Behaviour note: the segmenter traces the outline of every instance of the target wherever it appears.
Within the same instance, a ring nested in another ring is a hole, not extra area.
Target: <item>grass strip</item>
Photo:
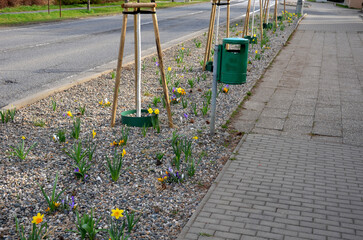
[[[102,16],[108,15],[121,14],[123,10],[120,5],[124,1],[115,3],[108,4],[109,7],[96,8],[91,8],[101,4],[95,4],[91,6],[90,12],[85,9],[70,10],[66,10],[62,11],[62,18],[59,17],[59,11],[50,12],[50,14],[47,12],[21,13],[17,14],[0,14],[0,26],[6,26],[22,24],[40,22],[58,21],[68,19],[73,19],[89,17]],[[157,2],[157,7],[158,9],[199,3],[204,2],[209,2],[209,0],[200,0],[197,2],[171,2],[167,1],[163,2]],[[29,7],[23,6],[17,8],[17,11],[34,11],[43,10],[47,9],[47,6],[33,6]],[[72,7],[86,7],[86,5],[72,5]],[[54,9],[60,8],[57,6],[53,5]],[[62,6],[62,8],[67,8],[71,6]],[[35,7],[43,7],[43,9],[37,8]],[[35,10],[28,10],[30,9],[37,9]],[[11,10],[4,10],[10,12],[10,11]]]

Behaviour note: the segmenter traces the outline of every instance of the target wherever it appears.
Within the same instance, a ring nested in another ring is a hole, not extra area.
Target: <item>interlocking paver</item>
[[[324,14],[306,17],[290,42],[280,53],[261,81],[250,101],[246,102],[242,114],[235,125],[236,129],[245,129],[248,134],[240,146],[234,160],[227,164],[216,182],[208,193],[192,219],[188,223],[178,239],[363,239],[363,95],[362,91],[363,35],[363,25],[351,10],[336,8],[329,4],[314,6],[320,6]],[[356,24],[347,24],[340,20],[348,18]],[[323,24],[333,23],[327,29]],[[249,126],[242,128],[245,123]]]
[[[361,213],[354,213],[354,209],[362,210],[353,206],[351,200],[359,203],[358,199],[363,193],[363,188],[361,184],[363,180],[363,162],[359,160],[363,158],[363,148],[336,144],[331,144],[279,137],[258,135],[252,135],[248,136],[241,148],[238,155],[243,155],[234,160],[234,166],[240,166],[240,170],[234,169],[234,172],[245,172],[244,165],[249,166],[249,171],[246,175],[246,181],[240,181],[237,189],[245,189],[240,198],[230,200],[238,200],[249,205],[241,205],[230,212],[248,213],[240,218],[237,213],[231,219],[236,223],[242,223],[243,229],[253,230],[257,237],[272,238],[274,237],[278,239],[279,235],[315,239],[323,239],[329,237],[341,238],[343,234],[354,235],[357,230],[363,230]],[[227,218],[222,214],[212,213],[218,220],[218,224],[212,223],[208,226],[217,226],[222,233],[228,228],[235,234],[244,231],[238,230],[226,221],[222,223]],[[257,177],[253,188],[247,187],[254,182],[247,179],[254,179],[255,175],[252,171],[260,171],[259,163],[266,174],[271,176],[271,182],[262,182]],[[348,189],[345,184],[337,186],[334,182],[339,178],[346,182],[348,178],[355,183],[355,189]],[[260,157],[253,160],[245,158],[245,153],[259,152]],[[284,153],[284,158],[271,154],[271,148]],[[275,175],[276,163],[285,165],[284,169],[279,169],[279,174]],[[289,182],[285,183],[283,172],[288,176]],[[257,196],[264,197],[266,200],[256,200]],[[301,182],[295,176],[300,176],[305,182]],[[349,170],[349,176],[346,176],[345,168]],[[268,191],[273,188],[267,184],[274,184],[274,190]],[[276,197],[278,202],[269,202]],[[339,193],[340,187],[346,192]],[[218,185],[216,191],[222,193]],[[298,193],[290,191],[298,188]],[[321,182],[329,177],[330,181]],[[304,148],[304,154],[299,153]],[[326,159],[333,160],[326,163]],[[216,204],[224,207],[228,205]],[[317,154],[325,157],[316,157]],[[334,165],[340,168],[335,170]],[[311,176],[310,171],[314,172]]]

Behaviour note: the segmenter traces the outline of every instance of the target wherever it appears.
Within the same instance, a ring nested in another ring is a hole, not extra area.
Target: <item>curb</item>
[[[70,88],[89,81],[97,78],[105,74],[107,74],[113,71],[117,65],[117,59],[110,62],[99,66],[81,73],[75,76],[71,76],[60,80],[61,83],[50,88],[40,92],[24,98],[17,100],[1,108],[0,110],[5,110],[14,108],[19,109],[23,108],[56,93],[64,91]],[[172,40],[166,43],[162,44],[162,50],[163,52],[175,46],[176,45],[192,39],[203,34],[207,29],[203,29],[198,31],[177,39]],[[141,59],[142,60],[151,56],[156,55],[156,46],[151,48],[147,49],[142,52],[143,55]],[[123,68],[134,63],[133,61],[134,55],[123,56],[123,61],[125,62],[122,66]],[[91,72],[96,72],[94,73],[90,75]]]
[[[204,207],[206,203],[209,199],[211,195],[218,185],[224,174],[227,170],[233,160],[231,160],[231,156],[237,154],[239,150],[242,146],[243,144],[246,140],[249,134],[247,132],[242,138],[232,153],[230,157],[215,180],[214,181],[200,203],[197,207],[197,208],[189,219],[187,223],[183,228],[179,235],[178,234],[177,240],[181,240],[185,239],[186,234],[188,233],[195,220]],[[307,14],[305,13],[298,21],[296,24],[295,29],[291,32],[290,36],[286,40],[285,45],[288,40],[294,33],[302,20]],[[275,59],[276,57],[280,52],[282,48],[275,55],[272,59],[269,64],[265,69],[265,70],[261,75],[261,76],[255,83],[252,87],[258,82],[266,71],[266,70],[271,64]]]

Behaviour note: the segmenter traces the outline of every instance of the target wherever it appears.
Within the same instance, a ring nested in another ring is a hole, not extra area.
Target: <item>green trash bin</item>
[[[246,78],[248,58],[248,50],[249,40],[242,38],[223,38],[223,44],[220,49],[222,50],[218,53],[219,61],[217,75],[217,79],[218,81],[226,84],[235,85],[246,83]],[[226,49],[226,44],[230,45],[228,49]]]

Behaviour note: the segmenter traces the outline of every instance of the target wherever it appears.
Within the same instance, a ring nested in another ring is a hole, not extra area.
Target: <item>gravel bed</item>
[[[270,62],[285,43],[297,24],[297,18],[291,23],[285,23],[286,27],[283,32],[278,29],[275,33],[268,31],[270,38],[269,46],[262,55],[261,60],[255,60],[255,50],[262,51],[258,45],[250,46],[247,84],[230,86],[227,94],[222,92],[218,96],[217,103],[216,136],[209,136],[210,111],[203,117],[200,110],[205,100],[203,96],[212,86],[212,73],[202,71],[200,62],[204,57],[206,34],[164,51],[165,68],[171,67],[172,85],[179,80],[181,88],[185,89],[188,106],[184,109],[181,103],[171,105],[176,130],[168,128],[166,111],[161,102],[156,108],[152,103],[154,97],[162,97],[162,90],[158,77],[155,56],[144,59],[142,65],[142,107],[147,110],[150,104],[153,109],[158,108],[161,127],[161,133],[149,128],[144,138],[141,128],[130,128],[127,145],[123,147],[127,152],[124,158],[123,172],[117,182],[113,182],[106,166],[106,155],[111,156],[113,149],[110,143],[120,138],[123,127],[120,122],[120,112],[134,108],[134,67],[130,65],[122,69],[121,85],[119,94],[116,124],[115,128],[110,128],[111,107],[102,106],[98,103],[106,98],[111,101],[113,97],[114,81],[110,73],[42,100],[18,111],[14,123],[0,124],[0,222],[0,239],[15,239],[14,215],[18,216],[26,231],[30,230],[32,218],[39,212],[45,215],[44,220],[51,227],[50,239],[78,239],[79,235],[65,231],[71,229],[75,230],[75,211],[60,211],[50,214],[44,211],[48,207],[37,183],[43,186],[50,195],[55,175],[59,173],[57,190],[66,189],[61,198],[74,196],[78,211],[83,214],[93,208],[95,217],[101,217],[100,227],[105,229],[112,208],[135,210],[137,216],[141,216],[140,220],[131,236],[131,239],[175,239],[192,214],[229,157],[233,149],[233,139],[239,139],[242,134],[232,131],[227,131],[222,126],[252,88]],[[171,144],[172,131],[191,139],[197,135],[198,140],[193,140],[193,153],[196,158],[204,152],[204,155],[194,177],[186,178],[184,182],[163,185],[156,179],[171,166],[170,162],[174,155]],[[84,182],[74,177],[73,160],[64,153],[64,149],[70,149],[75,141],[70,137],[73,121],[65,114],[69,111],[81,118],[81,129],[80,140],[93,142],[97,147],[88,176]],[[32,143],[37,142],[36,146],[23,161],[9,155],[10,147],[20,143],[22,135],[26,137],[26,148]],[[67,131],[67,143],[62,144],[53,140],[53,136],[60,128]],[[231,37],[240,32],[244,26],[241,22],[231,23]],[[183,63],[176,63],[175,58],[182,47],[186,51]],[[156,160],[156,155],[159,151],[165,154],[160,164]],[[57,110],[53,111],[51,103],[52,98],[57,101]],[[191,103],[197,104],[198,116],[194,115]],[[220,40],[225,36],[225,27],[220,28]],[[85,115],[81,116],[79,106],[86,106]],[[101,232],[98,239],[108,239],[107,233]],[[195,85],[192,89],[188,84],[189,79],[194,79]],[[202,42],[201,47],[195,47],[198,41]],[[92,130],[96,131],[96,136],[92,139]],[[225,84],[219,84],[219,88],[224,88]]]

